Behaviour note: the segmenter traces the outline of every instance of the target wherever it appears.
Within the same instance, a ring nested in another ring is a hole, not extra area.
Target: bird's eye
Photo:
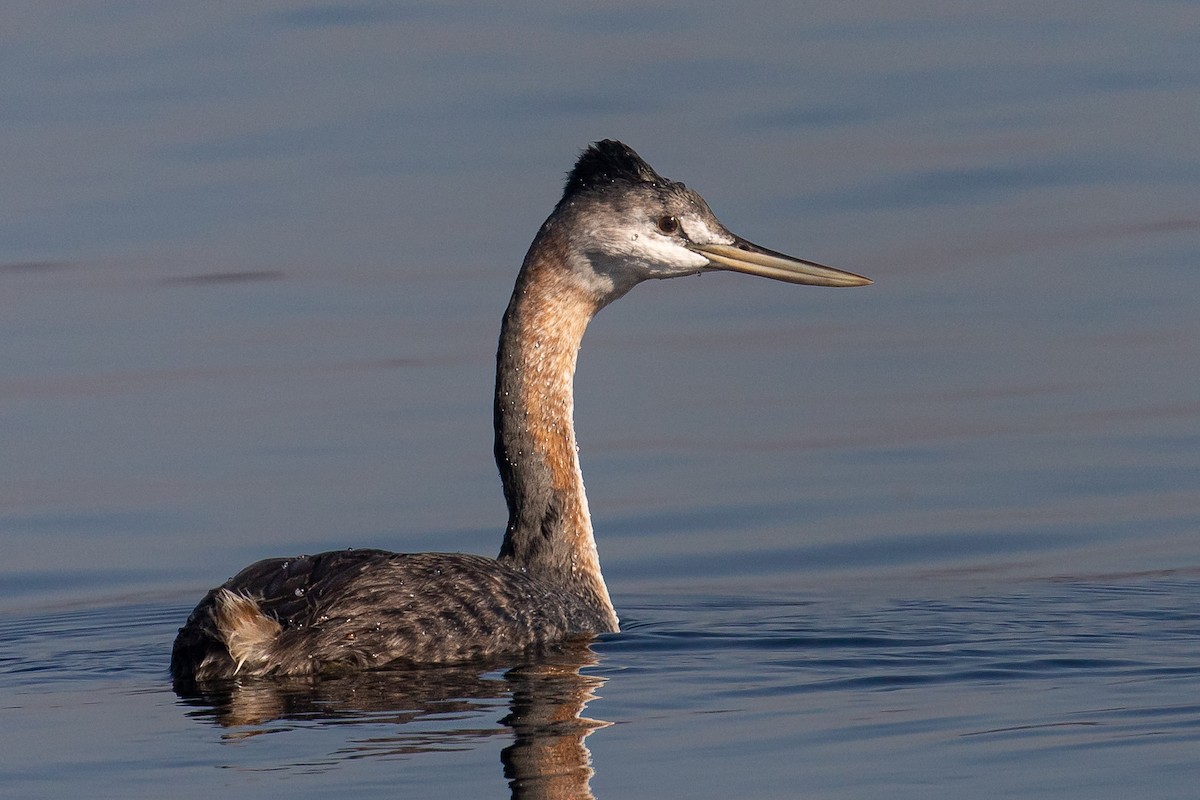
[[[662,233],[668,235],[673,235],[679,231],[680,225],[678,219],[673,216],[667,215],[659,218],[656,223],[657,229]]]

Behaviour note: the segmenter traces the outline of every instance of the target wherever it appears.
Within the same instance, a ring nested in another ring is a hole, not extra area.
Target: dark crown
[[[663,183],[668,182],[654,171],[633,149],[621,142],[607,139],[589,146],[580,156],[568,177],[563,197],[584,191],[603,188],[620,182],[635,183]]]

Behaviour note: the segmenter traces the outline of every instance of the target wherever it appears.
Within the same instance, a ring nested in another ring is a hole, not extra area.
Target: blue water
[[[609,7],[283,4],[61,4],[10,12],[0,33],[0,134],[6,162],[0,193],[0,627],[0,787],[16,798],[260,796],[595,797],[1193,797],[1200,774],[1200,284],[1199,5],[1164,2],[1071,5],[909,3],[740,8],[714,3]],[[608,136],[626,140],[664,174],[698,188],[731,229],[767,246],[871,276],[869,289],[819,291],[724,274],[644,285],[597,317],[585,340],[576,387],[579,442],[603,564],[625,630],[542,663],[360,676],[321,683],[244,683],[213,696],[177,696],[165,674],[172,635],[203,592],[254,559],[349,546],[495,553],[505,512],[491,456],[490,399],[496,331],[518,264],[580,147]]]

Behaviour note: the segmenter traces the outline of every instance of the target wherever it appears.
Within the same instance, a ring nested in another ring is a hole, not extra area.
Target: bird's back
[[[377,550],[345,550],[287,559],[267,559],[251,565],[204,597],[179,633],[173,648],[171,670],[176,679],[204,680],[246,675],[331,673],[404,664],[466,662],[509,653],[519,653],[542,644],[605,629],[594,610],[574,596],[551,588],[496,560],[475,555],[439,553],[400,554]]]

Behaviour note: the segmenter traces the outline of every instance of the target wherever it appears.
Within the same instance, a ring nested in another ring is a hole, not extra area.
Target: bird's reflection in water
[[[478,664],[467,667],[445,666],[350,674],[336,677],[229,680],[209,683],[176,683],[176,693],[194,709],[191,714],[237,730],[225,734],[227,739],[242,739],[282,729],[279,724],[372,724],[372,737],[351,742],[333,756],[335,760],[396,756],[467,747],[474,742],[506,733],[503,728],[467,727],[432,729],[424,724],[417,734],[400,727],[411,723],[470,720],[490,708],[500,708],[507,700],[508,712],[499,722],[512,731],[513,742],[501,750],[501,761],[514,798],[592,798],[589,783],[593,772],[585,739],[592,731],[609,723],[585,718],[582,711],[605,680],[580,672],[598,660],[584,641],[566,644],[519,665]],[[377,732],[379,724],[397,725],[395,734],[380,736]]]

